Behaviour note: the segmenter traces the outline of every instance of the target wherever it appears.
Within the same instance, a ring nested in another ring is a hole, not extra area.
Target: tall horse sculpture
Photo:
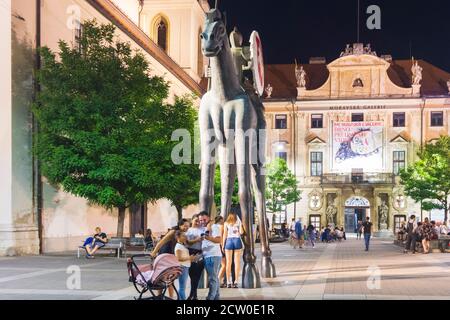
[[[242,275],[242,288],[257,288],[261,286],[259,273],[256,267],[256,257],[254,251],[253,220],[253,208],[252,185],[259,219],[259,231],[262,251],[261,268],[262,276],[266,278],[275,278],[275,268],[272,262],[268,238],[268,227],[265,204],[265,177],[262,173],[263,163],[260,157],[264,152],[263,146],[266,140],[260,141],[259,129],[265,129],[265,123],[262,104],[255,93],[247,92],[242,86],[234,62],[222,15],[218,9],[214,9],[206,13],[206,22],[204,31],[201,35],[203,54],[210,59],[211,71],[211,88],[202,98],[199,115],[201,138],[201,177],[200,206],[202,211],[211,212],[214,196],[214,180],[216,164],[217,148],[220,162],[221,180],[221,215],[226,217],[231,209],[231,201],[236,173],[239,184],[239,196],[244,234],[244,263]]]

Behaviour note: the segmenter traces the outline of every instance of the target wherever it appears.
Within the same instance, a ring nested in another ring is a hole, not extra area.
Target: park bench
[[[441,252],[444,253],[447,251],[445,250],[450,250],[450,236],[446,235],[448,236],[441,235],[437,241],[438,241],[438,247]]]
[[[119,260],[122,253],[126,258],[126,248],[124,244],[125,244],[125,239],[121,238],[112,238],[105,244],[106,245],[98,250],[108,250],[111,252],[116,251],[117,255],[117,257]],[[82,249],[83,250],[85,250],[85,246],[82,245],[78,247],[77,253],[77,257],[80,258]]]

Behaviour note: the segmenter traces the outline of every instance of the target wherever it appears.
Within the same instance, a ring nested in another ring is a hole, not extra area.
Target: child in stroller
[[[179,294],[174,284],[175,280],[181,275],[182,269],[175,255],[171,254],[161,254],[154,260],[152,264],[138,265],[136,263],[136,258],[151,258],[151,255],[147,254],[138,254],[128,259],[127,264],[129,277],[129,281],[132,282],[139,294],[139,297],[135,300],[175,300],[165,295],[170,286],[173,288],[176,294],[176,300],[179,300]],[[150,292],[152,296],[148,298],[143,298],[144,293]]]

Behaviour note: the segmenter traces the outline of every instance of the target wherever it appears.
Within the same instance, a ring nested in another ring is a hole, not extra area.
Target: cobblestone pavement
[[[314,248],[294,249],[286,243],[272,245],[272,249],[278,277],[274,279],[263,279],[261,289],[221,289],[221,299],[295,299],[299,300],[316,299],[450,299],[450,255],[438,253],[428,254],[403,254],[400,247],[393,245],[392,241],[373,239],[369,253],[364,251],[363,240],[350,239],[339,243],[325,244],[320,243]],[[0,299],[85,299],[110,300],[133,299],[136,290],[128,282],[125,259],[117,259],[111,256],[99,256],[94,260],[77,259],[75,253],[62,255],[51,255],[31,257],[0,258]],[[71,271],[79,269],[81,273],[81,287],[77,289]],[[207,290],[200,290],[200,298],[204,298]]]

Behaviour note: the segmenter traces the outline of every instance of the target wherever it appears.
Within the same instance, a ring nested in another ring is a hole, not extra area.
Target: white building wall
[[[107,210],[101,207],[89,205],[86,200],[71,195],[56,189],[45,183],[44,192],[43,235],[43,252],[52,252],[73,250],[89,235],[94,231],[95,227],[100,226],[110,237],[116,235],[117,225],[117,210]],[[80,21],[94,18],[101,23],[108,23],[110,22],[84,0],[43,0],[42,23],[43,36],[42,43],[54,51],[58,51],[58,41],[62,39],[70,43],[74,41],[75,31],[68,27],[67,22],[71,17],[69,8],[74,5],[78,7],[81,14]],[[148,214],[148,226],[161,234],[169,227],[176,224],[177,217],[175,208],[171,207],[164,199],[153,206],[149,205]],[[147,53],[142,50],[149,62],[152,74],[165,77],[163,78],[170,83],[170,101],[176,95],[181,96],[187,94],[191,94],[191,90],[165,69],[160,63]],[[134,49],[141,49],[121,31],[117,29],[117,36],[124,41],[129,41]],[[129,214],[128,209],[125,220],[124,235],[128,236],[129,224]],[[122,3],[118,0],[115,2],[122,7],[127,5],[132,6],[132,1]],[[196,209],[185,212],[189,217]],[[133,16],[131,12],[127,11],[129,16]]]

